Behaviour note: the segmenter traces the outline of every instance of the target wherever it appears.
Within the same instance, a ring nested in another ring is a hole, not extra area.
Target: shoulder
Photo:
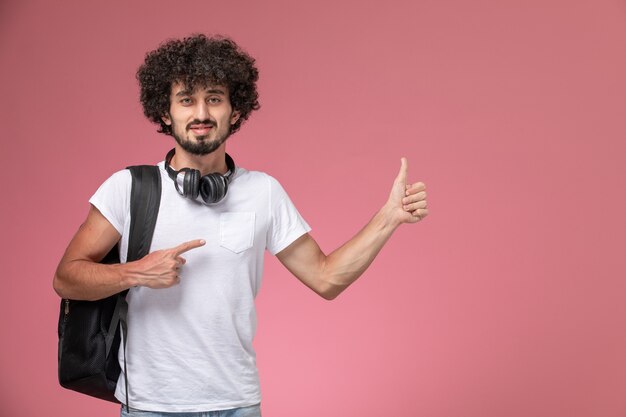
[[[112,199],[125,201],[130,193],[132,186],[132,177],[130,171],[127,169],[122,169],[109,176],[100,186],[96,191],[90,200],[91,202],[98,201],[112,200]]]
[[[124,232],[124,227],[129,214],[130,198],[132,183],[132,178],[129,170],[124,169],[114,173],[107,179],[102,184],[89,200],[89,201],[108,221],[117,231],[121,236]]]
[[[104,182],[103,185],[106,184],[118,185],[122,186],[122,185],[126,186],[132,184],[132,179],[131,175],[130,170],[126,169],[122,169],[110,175]]]
[[[264,172],[258,171],[250,171],[243,169],[241,173],[239,173],[240,168],[239,167],[235,181],[241,181],[240,184],[251,187],[251,188],[257,196],[264,195],[270,203],[270,207],[275,208],[280,205],[285,203],[292,204],[288,194],[286,190],[276,178]]]
[[[258,171],[253,171],[245,169],[246,168],[237,167],[236,172],[232,179],[233,183],[244,183],[248,185],[261,186],[266,186],[272,188],[276,187],[280,187],[280,182],[272,176],[264,172]]]

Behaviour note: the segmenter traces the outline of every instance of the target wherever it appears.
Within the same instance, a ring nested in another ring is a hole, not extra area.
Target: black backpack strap
[[[127,167],[131,172],[133,179],[131,194],[131,219],[127,262],[138,260],[148,254],[151,243],[158,214],[161,192],[161,177],[159,167],[143,165],[141,166],[133,166]]]
[[[132,182],[130,208],[131,219],[127,257],[127,262],[138,260],[147,255],[149,251],[158,215],[161,193],[161,174],[158,166],[141,165],[126,167],[130,170],[132,177]],[[129,409],[128,376],[126,365],[127,317],[128,305],[126,300],[127,290],[119,294],[111,322],[106,343],[106,352],[108,356],[118,324],[121,325],[123,335],[124,369],[127,411]]]

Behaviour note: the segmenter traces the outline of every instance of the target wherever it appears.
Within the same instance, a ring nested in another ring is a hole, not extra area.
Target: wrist
[[[386,203],[378,212],[375,216],[380,228],[384,231],[388,231],[392,232],[402,223],[397,218],[395,214],[398,209],[389,203]]]
[[[120,286],[120,292],[130,288],[135,287],[140,285],[140,275],[136,268],[135,262],[128,262],[130,263],[119,264],[119,268],[117,268],[118,277],[118,281]]]

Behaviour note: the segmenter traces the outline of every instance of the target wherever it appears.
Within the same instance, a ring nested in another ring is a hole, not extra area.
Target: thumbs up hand
[[[411,184],[407,184],[408,168],[408,161],[404,156],[401,160],[401,168],[393,184],[386,206],[392,218],[397,224],[406,223],[414,223],[418,222],[428,215],[427,203],[426,198],[425,184],[421,182]]]

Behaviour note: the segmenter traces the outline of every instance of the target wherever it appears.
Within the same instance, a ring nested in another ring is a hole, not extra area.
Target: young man
[[[406,184],[407,163],[404,157],[387,202],[358,234],[327,256],[308,233],[310,229],[278,182],[269,175],[236,167],[226,152],[226,141],[259,106],[256,85],[258,74],[254,60],[229,39],[198,36],[170,41],[148,54],[137,75],[141,88],[141,100],[145,115],[175,140],[174,148],[161,163],[162,197],[150,253],[139,261],[124,263],[128,244],[131,176],[127,169],[114,174],[93,194],[89,214],[70,243],[55,273],[54,288],[62,298],[96,300],[128,289],[129,319],[127,358],[131,410],[122,409],[122,415],[158,416],[162,413],[197,413],[221,410],[233,416],[260,416],[260,391],[252,341],[256,327],[255,298],[260,284],[264,250],[270,250],[292,274],[325,299],[334,299],[364,272],[396,228],[403,223],[416,223],[428,214],[424,183]],[[119,240],[121,265],[104,265],[98,263]],[[123,372],[115,395],[122,403],[126,402]]]

